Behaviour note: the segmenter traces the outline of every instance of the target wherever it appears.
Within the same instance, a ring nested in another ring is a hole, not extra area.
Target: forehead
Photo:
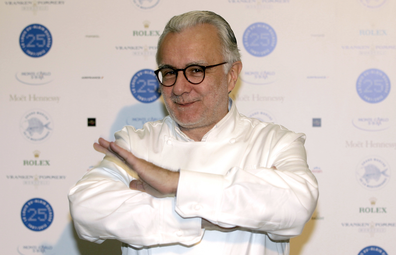
[[[210,24],[201,24],[193,27],[187,28],[179,33],[175,33],[173,32],[166,35],[159,50],[159,65],[163,65],[166,64],[178,67],[184,66],[193,63],[199,63],[206,64],[213,63],[217,61],[222,61],[222,45],[216,27]]]

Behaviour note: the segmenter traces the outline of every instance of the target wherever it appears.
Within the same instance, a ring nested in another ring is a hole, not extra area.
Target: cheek
[[[170,99],[171,95],[171,89],[166,87],[162,87],[161,91],[161,95],[163,96],[164,101],[168,101]]]
[[[218,100],[223,97],[227,97],[228,99],[228,90],[227,83],[223,80],[219,79],[213,82],[211,87],[210,90],[208,90],[207,96],[212,98],[217,101]]]

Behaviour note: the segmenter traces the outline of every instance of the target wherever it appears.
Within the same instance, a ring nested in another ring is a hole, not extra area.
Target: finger
[[[107,154],[109,151],[108,152],[107,148],[105,148],[99,144],[98,143],[94,143],[93,146],[95,150],[101,153]]]
[[[112,151],[111,150],[110,146],[110,142],[102,138],[99,138],[98,141],[98,143],[94,143],[93,147],[94,147],[95,150],[106,155],[110,156],[114,156],[118,157],[118,155],[117,155]],[[122,158],[121,160],[123,160]]]
[[[134,180],[132,181],[131,181],[129,185],[130,189],[135,190],[136,190],[140,191],[145,192],[145,189],[142,181],[138,180]]]
[[[109,149],[114,153],[127,162],[132,166],[134,162],[135,157],[136,158],[131,152],[126,150],[119,146],[115,143],[114,142],[110,142],[110,144]]]
[[[106,148],[108,149],[110,145],[110,142],[102,138],[99,138],[98,141],[99,144],[105,148]]]

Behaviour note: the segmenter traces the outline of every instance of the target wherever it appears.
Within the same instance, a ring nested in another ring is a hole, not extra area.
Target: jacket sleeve
[[[304,146],[304,138],[302,134],[297,134],[290,132],[285,132],[279,137],[273,137],[266,139],[260,147],[269,149],[251,151],[252,156],[257,158],[257,167],[251,167],[244,169],[237,167],[231,168],[224,176],[207,173],[189,171],[181,169],[177,194],[176,211],[183,217],[202,217],[219,226],[228,228],[236,227],[265,232],[274,240],[283,240],[299,235],[302,231],[305,224],[310,218],[316,206],[318,195],[318,187],[316,179],[308,168],[306,161],[306,154]]]
[[[137,248],[163,244],[178,243],[186,245],[191,245],[200,241],[204,231],[201,227],[201,218],[184,219],[175,212],[175,197],[161,198],[155,198],[145,193],[129,189],[129,183],[133,179],[122,166],[114,161],[105,158],[98,166],[89,172],[71,189],[69,194],[70,210],[76,230],[80,238],[101,244],[106,239],[116,239]],[[128,135],[124,130],[116,134],[117,144],[129,150]]]

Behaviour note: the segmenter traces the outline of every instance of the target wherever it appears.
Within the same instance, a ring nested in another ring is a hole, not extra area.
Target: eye
[[[199,66],[190,66],[187,70],[188,73],[192,75],[201,75],[203,72],[203,68]]]
[[[162,76],[164,77],[168,77],[175,76],[175,72],[176,74],[175,70],[167,68],[168,69],[165,69],[161,70]]]

